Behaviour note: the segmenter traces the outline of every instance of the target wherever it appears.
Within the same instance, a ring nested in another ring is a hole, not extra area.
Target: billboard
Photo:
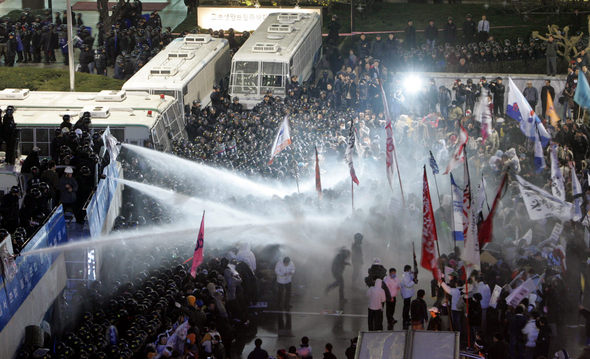
[[[15,258],[16,268],[16,272],[12,278],[6,277],[0,273],[0,331],[4,328],[33,289],[39,282],[60,254],[58,251],[54,253],[40,254],[25,256],[19,256]],[[64,215],[63,208],[60,204],[41,228],[37,232],[21,252],[22,253],[36,249],[54,246],[67,242],[66,225]]]
[[[269,14],[279,12],[286,12],[317,13],[321,16],[321,7],[295,8],[261,7],[225,7],[199,6],[197,9],[197,19],[199,27],[206,29],[221,30],[219,29],[227,30],[231,28],[239,32],[256,30]]]

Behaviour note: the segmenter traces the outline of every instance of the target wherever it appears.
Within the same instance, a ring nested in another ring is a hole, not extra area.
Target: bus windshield
[[[233,69],[231,77],[230,90],[231,93],[251,94],[258,94],[259,62],[247,61],[237,61],[233,63]]]

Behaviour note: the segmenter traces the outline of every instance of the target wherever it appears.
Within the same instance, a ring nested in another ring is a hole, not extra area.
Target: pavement
[[[345,358],[345,350],[350,344],[350,339],[358,336],[360,331],[367,331],[367,308],[366,287],[362,285],[352,288],[346,278],[349,273],[345,273],[345,296],[347,300],[343,305],[339,304],[337,288],[325,294],[324,287],[327,277],[313,278],[308,276],[303,280],[294,279],[291,303],[292,307],[287,310],[277,309],[270,300],[268,308],[257,310],[252,320],[257,326],[256,336],[246,342],[241,353],[233,353],[232,358],[246,358],[254,348],[254,338],[260,338],[263,342],[262,347],[273,357],[277,357],[277,350],[282,349],[288,350],[289,346],[299,347],[303,335],[309,337],[314,358],[322,358],[325,344],[330,342],[334,348],[333,352],[337,358]],[[583,339],[585,335],[585,327],[582,319],[578,317],[569,319],[567,324],[559,327],[558,337],[553,337],[550,349],[550,356],[560,348],[565,348],[573,359],[583,351]],[[419,276],[418,289],[425,289],[427,293],[425,299],[429,308],[434,303],[430,295],[430,272],[422,271]],[[394,330],[402,330],[402,311],[403,303],[398,294],[394,318],[398,321],[394,326]],[[387,324],[384,314],[383,323],[385,329]],[[299,274],[307,269],[300,268]]]

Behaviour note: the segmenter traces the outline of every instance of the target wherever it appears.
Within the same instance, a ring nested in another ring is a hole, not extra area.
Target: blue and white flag
[[[456,241],[464,241],[463,228],[463,191],[458,187],[453,178],[452,174],[450,174],[451,178],[451,182],[453,203],[453,236]]]
[[[547,146],[551,138],[538,116],[533,110],[513,81],[509,77],[509,85],[508,102],[506,114],[520,123],[520,128],[526,137],[535,142],[536,134],[538,134],[543,147]]]
[[[556,197],[562,200],[565,200],[565,188],[563,175],[561,171],[557,157],[557,145],[553,143],[550,147],[551,169],[551,186],[552,194]]]
[[[535,134],[534,151],[534,160],[535,170],[537,174],[542,172],[546,167],[546,163],[545,160],[542,146],[538,133]]]
[[[572,221],[580,221],[582,218],[582,202],[583,202],[581,185],[578,179],[575,171],[575,167],[572,166],[571,171],[572,183],[573,205],[573,216]]]
[[[430,155],[430,160],[429,158],[430,163],[430,167],[431,167],[433,174],[435,174],[435,175],[439,173],[439,168],[437,164],[436,160],[433,155],[432,151],[429,151]]]
[[[577,87],[576,88],[574,96],[574,101],[579,105],[584,108],[590,108],[590,87],[583,71],[579,71]]]

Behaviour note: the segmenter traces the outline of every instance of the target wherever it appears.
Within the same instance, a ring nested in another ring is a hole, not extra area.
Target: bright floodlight
[[[403,86],[407,94],[414,94],[418,92],[422,87],[422,79],[416,74],[410,74],[405,77],[403,82]]]

